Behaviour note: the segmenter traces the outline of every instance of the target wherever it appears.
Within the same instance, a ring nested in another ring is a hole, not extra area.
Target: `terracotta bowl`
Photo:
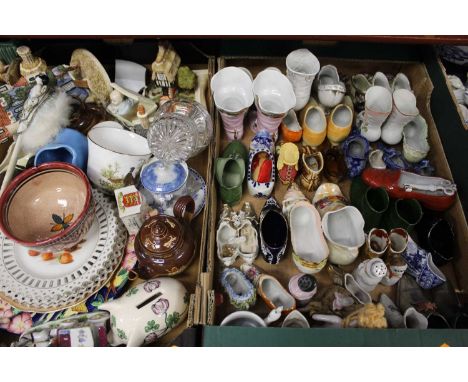
[[[10,183],[0,198],[0,229],[8,237],[22,246],[33,248],[40,251],[58,251],[71,247],[79,242],[88,231],[94,219],[94,205],[90,184],[85,174],[77,167],[70,164],[58,162],[52,162],[25,170]]]

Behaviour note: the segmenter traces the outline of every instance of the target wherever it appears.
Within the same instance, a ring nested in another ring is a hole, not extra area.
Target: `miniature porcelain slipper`
[[[238,244],[238,239],[237,230],[232,224],[232,214],[235,214],[230,207],[226,204],[225,204],[222,211],[219,225],[216,236],[217,248],[217,253],[218,257],[222,262],[225,266],[229,266],[233,264],[238,256],[238,252],[237,250]]]
[[[282,205],[282,211],[284,215],[288,218],[289,217],[289,213],[292,208],[297,202],[302,201],[308,201],[308,200],[301,190],[300,190],[298,185],[296,183],[292,183],[288,188],[285,194],[284,195]]]
[[[385,294],[381,294],[379,302],[384,306],[385,312],[385,316],[389,325],[389,327],[394,328],[421,329],[427,329],[428,325],[427,318],[422,314],[416,311],[416,309],[412,307],[406,309],[403,315],[391,299]]]
[[[312,202],[316,208],[322,218],[328,211],[335,211],[345,207],[348,203],[343,194],[340,188],[337,184],[331,183],[324,183],[318,187],[312,200]]]
[[[372,168],[381,169],[385,169],[386,165],[383,159],[384,152],[380,149],[376,149],[376,150],[371,151],[369,155],[369,163]]]
[[[337,145],[343,141],[347,138],[351,131],[352,124],[353,120],[353,110],[348,105],[342,104],[338,104],[332,111],[329,118],[327,128],[327,137],[332,145]]]
[[[346,140],[343,144],[343,149],[346,165],[348,169],[348,176],[352,178],[360,175],[366,166],[369,153],[369,142],[365,138],[358,134],[351,134]]]
[[[403,130],[403,154],[406,160],[411,163],[415,163],[419,162],[426,157],[428,153],[430,148],[427,139],[428,133],[428,129],[427,124],[423,117],[418,115],[415,119],[406,125]]]
[[[332,264],[343,265],[351,264],[357,257],[359,252],[359,248],[365,243],[364,224],[364,220],[361,214],[357,208],[352,206],[346,206],[338,210],[328,212],[323,216],[322,223],[322,228],[330,251],[329,256],[329,260]]]
[[[449,180],[438,177],[433,177],[423,176],[405,171],[388,169],[382,170],[367,168],[362,174],[362,178],[365,183],[371,187],[381,187],[386,189],[390,197],[394,198],[409,199],[415,199],[421,202],[422,205],[429,209],[437,211],[443,211],[449,208],[455,202],[457,186]]]
[[[411,166],[406,161],[404,157],[400,151],[393,147],[387,146],[379,142],[378,147],[383,153],[382,158],[385,164],[385,168],[389,169],[400,170],[406,170]]]
[[[298,142],[302,139],[303,130],[299,122],[295,111],[291,109],[283,120],[280,126],[283,140],[286,142]]]
[[[235,268],[225,268],[221,275],[221,283],[229,297],[231,303],[237,310],[248,310],[256,301],[256,291],[253,285],[242,272]]]
[[[346,273],[343,280],[343,285],[348,292],[361,304],[365,304],[372,303],[372,299],[370,295],[363,289],[361,287],[357,282],[352,274]]]
[[[319,72],[317,78],[317,82],[318,86],[317,91],[320,104],[326,107],[332,108],[339,104],[343,99],[345,95],[346,91],[344,83],[340,81],[339,75],[336,67],[332,65],[324,65]]]
[[[299,156],[300,156],[298,147],[293,143],[289,142],[281,145],[279,149],[279,154],[277,164],[278,176],[283,184],[289,184],[293,183],[297,175],[299,167],[298,168]]]
[[[268,132],[262,131],[255,135],[251,142],[250,147],[248,167],[247,176],[248,190],[251,195],[257,197],[269,197],[274,188],[275,180],[275,162],[273,153],[274,147],[273,141]]]
[[[297,310],[292,310],[286,317],[282,325],[282,328],[310,328],[310,326],[307,320],[302,313]]]
[[[283,308],[283,314],[287,314],[296,308],[295,300],[276,278],[270,275],[262,274],[255,266],[244,264],[240,267],[245,276],[252,281],[257,288],[259,294],[270,309],[275,309],[282,305]]]
[[[274,197],[270,197],[266,202],[260,214],[260,234],[261,248],[264,259],[271,264],[277,264],[281,259],[285,252],[288,240],[288,225],[285,216],[282,214],[281,209]]]
[[[315,151],[309,146],[304,146],[303,151],[301,157],[301,168],[300,179],[301,185],[308,191],[315,190],[320,185],[321,181],[321,174],[323,170],[324,166],[324,161],[322,153],[319,151]]]
[[[412,91],[410,82],[407,76],[404,74],[400,72],[394,78],[392,82],[392,90],[393,92],[400,89],[404,89],[410,91]]]
[[[314,98],[311,98],[307,105],[304,107],[300,113],[300,123],[303,129],[302,141],[303,145],[307,145],[309,146],[316,147],[322,144],[327,134],[327,122],[325,114],[322,108],[317,103]]]

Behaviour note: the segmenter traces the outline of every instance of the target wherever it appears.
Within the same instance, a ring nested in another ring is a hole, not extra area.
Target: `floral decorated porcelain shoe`
[[[383,168],[392,169],[407,170],[409,167],[409,165],[404,157],[400,151],[393,147],[390,147],[380,143],[378,145],[379,149],[383,152],[382,157],[385,167]],[[376,167],[371,166],[374,168]]]
[[[248,190],[251,195],[257,197],[269,197],[273,190],[275,182],[275,171],[274,148],[274,143],[268,132],[264,131],[259,131],[252,140],[250,146],[247,177],[248,186]]]
[[[248,310],[256,301],[256,290],[252,283],[251,283],[241,271],[235,268],[225,268],[221,275],[221,283],[229,297],[231,303],[237,310]]]
[[[324,167],[324,161],[322,153],[318,151],[314,151],[310,146],[305,146],[302,153],[301,158],[301,167],[300,180],[301,184],[307,191],[316,190],[321,182],[321,174]]]
[[[382,187],[386,189],[390,197],[394,198],[409,199],[415,199],[421,202],[422,205],[429,209],[437,211],[443,211],[447,209],[454,203],[456,196],[456,185],[449,180],[437,177],[431,177],[419,175],[405,171],[388,169],[382,170],[368,168],[363,171],[362,177],[363,181],[371,187]]]
[[[352,178],[360,175],[366,166],[370,149],[369,148],[369,142],[363,137],[357,133],[352,133],[346,140],[343,144],[343,149],[346,165],[348,169],[348,176]]]
[[[339,210],[349,204],[344,196],[340,188],[337,184],[331,183],[323,183],[318,187],[312,200],[312,202],[316,208],[322,218],[327,212]]]
[[[298,173],[299,151],[298,147],[294,143],[288,142],[280,146],[279,151],[278,161],[277,162],[278,176],[283,184],[289,184],[293,183]]]
[[[260,236],[261,250],[265,261],[271,264],[277,264],[281,259],[285,252],[288,240],[289,232],[287,221],[285,217],[282,213],[279,205],[274,197],[270,197],[266,202],[260,214]]]

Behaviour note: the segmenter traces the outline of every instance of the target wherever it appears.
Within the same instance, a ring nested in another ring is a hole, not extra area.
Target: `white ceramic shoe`
[[[282,325],[283,328],[310,328],[310,326],[307,320],[302,313],[297,310],[292,310],[286,317]]]
[[[417,163],[426,157],[430,149],[427,138],[428,138],[428,127],[426,121],[422,116],[418,115],[416,118],[403,127],[403,155],[406,160],[411,163]]]
[[[366,138],[370,142],[374,142],[380,139],[381,135],[381,127],[392,111],[392,96],[388,88],[381,86],[373,86],[365,93],[365,110],[358,118],[357,124],[362,136]]]
[[[370,295],[364,290],[361,287],[354,278],[352,274],[348,273],[344,275],[343,284],[346,290],[361,304],[367,304],[372,303],[372,299]]]
[[[322,67],[318,75],[318,97],[320,104],[326,107],[332,108],[341,103],[345,95],[346,91],[344,83],[340,81],[337,69],[334,65],[327,65]]]
[[[416,311],[416,309],[412,307],[409,307],[405,312],[403,316],[404,322],[404,327],[408,329],[427,329],[428,325],[428,321],[426,317],[422,314]]]

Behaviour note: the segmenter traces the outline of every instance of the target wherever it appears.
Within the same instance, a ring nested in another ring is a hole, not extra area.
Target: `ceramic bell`
[[[166,334],[183,322],[188,310],[189,294],[181,282],[172,278],[162,277],[150,280],[132,287],[121,297],[115,300],[106,302],[100,305],[99,309],[108,311],[111,315],[111,331],[109,335],[109,342],[113,345],[139,346],[153,342]]]
[[[378,258],[374,258],[372,259],[366,260],[360,263],[357,268],[353,271],[353,275],[356,281],[361,287],[364,290],[368,292],[372,292],[375,288],[381,281],[383,277],[387,274],[387,268],[385,264],[382,259]]]
[[[289,184],[293,183],[295,179],[298,172],[299,150],[297,146],[293,143],[288,142],[280,146],[279,153],[278,161],[277,162],[278,176],[283,184]]]
[[[324,166],[324,161],[322,153],[319,151],[315,151],[309,146],[303,146],[303,151],[301,157],[301,165],[300,180],[301,184],[307,191],[316,190],[321,182],[321,174],[323,170]]]

